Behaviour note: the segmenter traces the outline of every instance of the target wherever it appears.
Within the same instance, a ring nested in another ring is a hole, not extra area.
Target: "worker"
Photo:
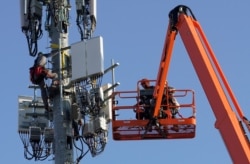
[[[175,97],[174,98],[175,89],[174,87],[168,86],[167,88],[168,98],[167,102],[171,113],[171,118],[176,118],[176,114],[177,114],[180,107],[180,105]],[[173,131],[177,132],[179,131],[179,128],[177,124],[174,124],[171,128],[171,130],[175,130]]]
[[[159,118],[166,118],[167,116],[167,114],[163,111],[168,109],[167,107],[168,105],[171,113],[171,118],[175,118],[176,114],[178,113],[179,105],[178,101],[176,99],[173,95],[175,91],[175,90],[173,87],[169,86],[165,88],[162,99],[162,111],[161,109]],[[143,112],[137,112],[136,115],[136,119],[148,119],[152,118],[152,116],[155,104],[155,100],[153,98],[153,93],[150,95],[141,95],[140,98],[139,105],[144,105],[143,110],[142,108]],[[140,83],[143,89],[147,90],[152,90],[154,91],[155,86],[150,85],[150,81],[147,79],[145,78],[141,80]]]
[[[144,78],[145,79],[142,79],[140,83],[142,87],[142,88],[147,89],[154,89],[154,86],[150,86],[150,81],[148,79]]]
[[[51,70],[46,69],[45,66],[47,62],[47,58],[43,53],[39,52],[37,58],[35,59],[33,67],[30,68],[30,79],[33,84],[35,84],[39,85],[41,91],[41,95],[44,105],[46,112],[51,112],[52,110],[49,106],[49,97],[47,85],[46,86],[45,79],[49,78],[52,79],[53,79],[52,84],[58,84],[58,80],[55,80],[59,77],[58,76],[56,73],[52,73]]]
[[[169,89],[167,89],[168,95],[168,100],[167,102],[169,103],[169,107],[171,111],[172,117],[173,118],[175,118],[177,113],[178,113],[178,111],[180,107],[180,106],[176,98],[173,96],[175,92],[175,88],[171,86],[166,87]]]
[[[140,98],[139,105],[144,106],[143,109],[142,107],[143,112],[136,112],[136,119],[148,119],[152,118],[152,114],[154,106],[153,94],[149,95],[141,95]],[[141,87],[145,90],[154,90],[154,86],[152,86],[150,85],[150,81],[147,79],[145,78],[140,81],[140,83]]]

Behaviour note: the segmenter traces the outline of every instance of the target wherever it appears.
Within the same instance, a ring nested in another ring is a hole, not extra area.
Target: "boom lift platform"
[[[245,128],[250,132],[250,123],[244,114],[234,95],[228,82],[204,33],[199,23],[194,16],[190,8],[183,5],[179,5],[169,12],[169,23],[165,40],[163,51],[153,94],[154,104],[154,109],[152,115],[152,119],[144,120],[122,119],[118,120],[118,116],[116,112],[120,110],[129,109],[133,108],[133,106],[117,105],[118,99],[137,99],[140,95],[139,90],[133,91],[115,92],[113,95],[113,108],[113,136],[115,140],[147,139],[170,138],[189,138],[194,137],[195,131],[195,117],[194,112],[191,118],[176,118],[172,119],[170,118],[162,119],[160,116],[162,105],[162,98],[165,88],[165,82],[167,78],[168,70],[176,36],[179,33],[185,47],[198,77],[207,97],[216,118],[215,126],[219,131],[230,155],[234,164],[250,163],[250,143]],[[183,107],[189,107],[194,108],[194,100],[189,104],[184,104],[180,103],[180,113]],[[174,127],[174,125],[179,127],[179,131],[175,133],[168,129],[170,126]],[[141,107],[137,105],[135,106],[136,111]],[[192,92],[189,90],[184,90],[184,93]],[[135,95],[126,96],[129,94],[133,94]],[[183,95],[178,93],[177,89],[178,95]]]
[[[144,119],[140,118],[136,119],[136,114],[142,113],[146,105],[140,105],[140,97],[144,96],[153,95],[154,89],[149,90],[145,90],[140,88],[140,80],[137,84],[137,89],[134,91],[118,91],[113,93],[112,121],[113,135],[113,140],[131,140],[154,139],[166,139],[189,138],[193,138],[195,135],[196,122],[195,117],[196,112],[195,108],[195,104],[194,91],[190,90],[175,90],[174,97],[178,99],[179,102],[182,102],[177,106],[173,106],[168,102],[160,106],[161,111],[157,118],[148,119]],[[172,118],[170,110],[172,108],[179,108],[179,110],[176,118]],[[126,102],[130,101],[134,104],[129,106],[123,104],[124,100]],[[155,83],[157,80],[150,80],[151,83]],[[130,118],[131,116],[131,112],[134,117]],[[167,95],[166,99],[169,100]],[[163,117],[165,113],[166,117]]]

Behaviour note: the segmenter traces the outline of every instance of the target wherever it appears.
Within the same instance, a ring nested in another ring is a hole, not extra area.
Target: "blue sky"
[[[248,75],[250,56],[250,30],[249,10],[250,2],[246,0],[239,2],[231,0],[210,1],[160,0],[155,1],[149,0],[97,0],[97,26],[94,36],[102,35],[104,39],[105,66],[108,67],[113,59],[121,64],[116,70],[116,80],[122,84],[116,90],[131,90],[135,89],[137,81],[144,77],[152,79],[156,78],[167,27],[169,11],[178,5],[183,4],[190,7],[203,29],[237,98],[240,105],[246,116],[250,118],[249,106],[250,80]],[[137,141],[114,141],[110,130],[108,143],[104,152],[95,158],[88,154],[80,163],[94,164],[105,163],[123,164],[132,163],[173,163],[177,164],[188,163],[202,164],[221,163],[227,164],[232,162],[218,130],[214,127],[215,117],[205,95],[198,78],[195,73],[182,42],[178,36],[176,41],[168,79],[169,83],[177,88],[184,89],[194,89],[196,96],[197,124],[196,138],[192,139]],[[3,62],[0,66],[2,71],[1,94],[2,113],[0,117],[1,137],[1,149],[2,155],[1,160],[7,163],[14,163],[25,164],[34,162],[25,160],[23,156],[23,146],[17,131],[17,99],[18,95],[32,95],[32,91],[26,87],[29,85],[28,68],[32,65],[34,58],[28,55],[28,48],[25,37],[20,28],[20,17],[19,0],[14,4],[10,1],[3,1],[1,12],[1,42]],[[80,40],[75,21],[74,7],[72,11],[69,39],[71,44]],[[39,42],[39,51],[50,52],[47,48],[49,41],[48,34],[44,30],[44,36]],[[106,76],[103,80],[111,82],[110,76]],[[38,163],[54,163],[51,161],[35,162]]]

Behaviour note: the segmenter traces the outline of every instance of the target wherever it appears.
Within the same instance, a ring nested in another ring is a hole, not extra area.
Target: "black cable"
[[[81,41],[84,39],[83,32],[81,25],[80,19],[81,21],[81,15],[77,13],[76,22],[78,29],[79,32],[81,37]]]
[[[87,151],[80,156],[77,160],[78,161],[79,161],[89,152],[89,148]],[[84,142],[83,136],[82,138],[81,136],[81,141]]]
[[[84,139],[81,135],[79,138],[79,139],[81,147],[80,149],[76,144],[74,140],[73,144],[74,142],[74,147],[79,151],[82,153],[79,155],[79,158],[78,156],[76,160],[78,164],[82,158],[89,152],[89,148],[84,154],[84,144],[82,143],[85,143],[87,145],[84,141]]]
[[[38,49],[37,40],[41,38],[43,34],[41,26],[42,25],[41,21],[41,17],[33,15],[31,15],[31,0],[29,0],[28,3],[28,11],[27,15],[28,23],[28,28],[26,29],[22,29],[26,36],[28,47],[30,56],[36,56]]]
[[[30,40],[31,39],[27,36],[26,35],[28,46],[30,56],[35,57],[38,51],[37,44],[36,40],[35,43],[31,43]]]

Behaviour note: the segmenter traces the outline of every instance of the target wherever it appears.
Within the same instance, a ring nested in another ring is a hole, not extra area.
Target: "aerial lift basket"
[[[163,111],[170,117],[164,118],[160,117],[156,119],[152,120],[148,119],[136,119],[135,114],[143,111],[139,110],[143,107],[138,105],[138,97],[140,96],[140,92],[136,91],[131,91],[113,92],[113,100],[112,113],[113,117],[112,120],[113,140],[138,140],[161,139],[178,139],[193,138],[195,137],[196,121],[195,115],[196,113],[195,107],[194,92],[191,90],[176,90],[175,96],[180,103],[178,112],[175,118],[172,118],[171,115],[170,110]],[[123,104],[124,100],[126,102],[133,101],[135,105],[128,106]],[[174,106],[164,105],[168,108],[172,108]],[[189,101],[189,103],[186,102]]]

